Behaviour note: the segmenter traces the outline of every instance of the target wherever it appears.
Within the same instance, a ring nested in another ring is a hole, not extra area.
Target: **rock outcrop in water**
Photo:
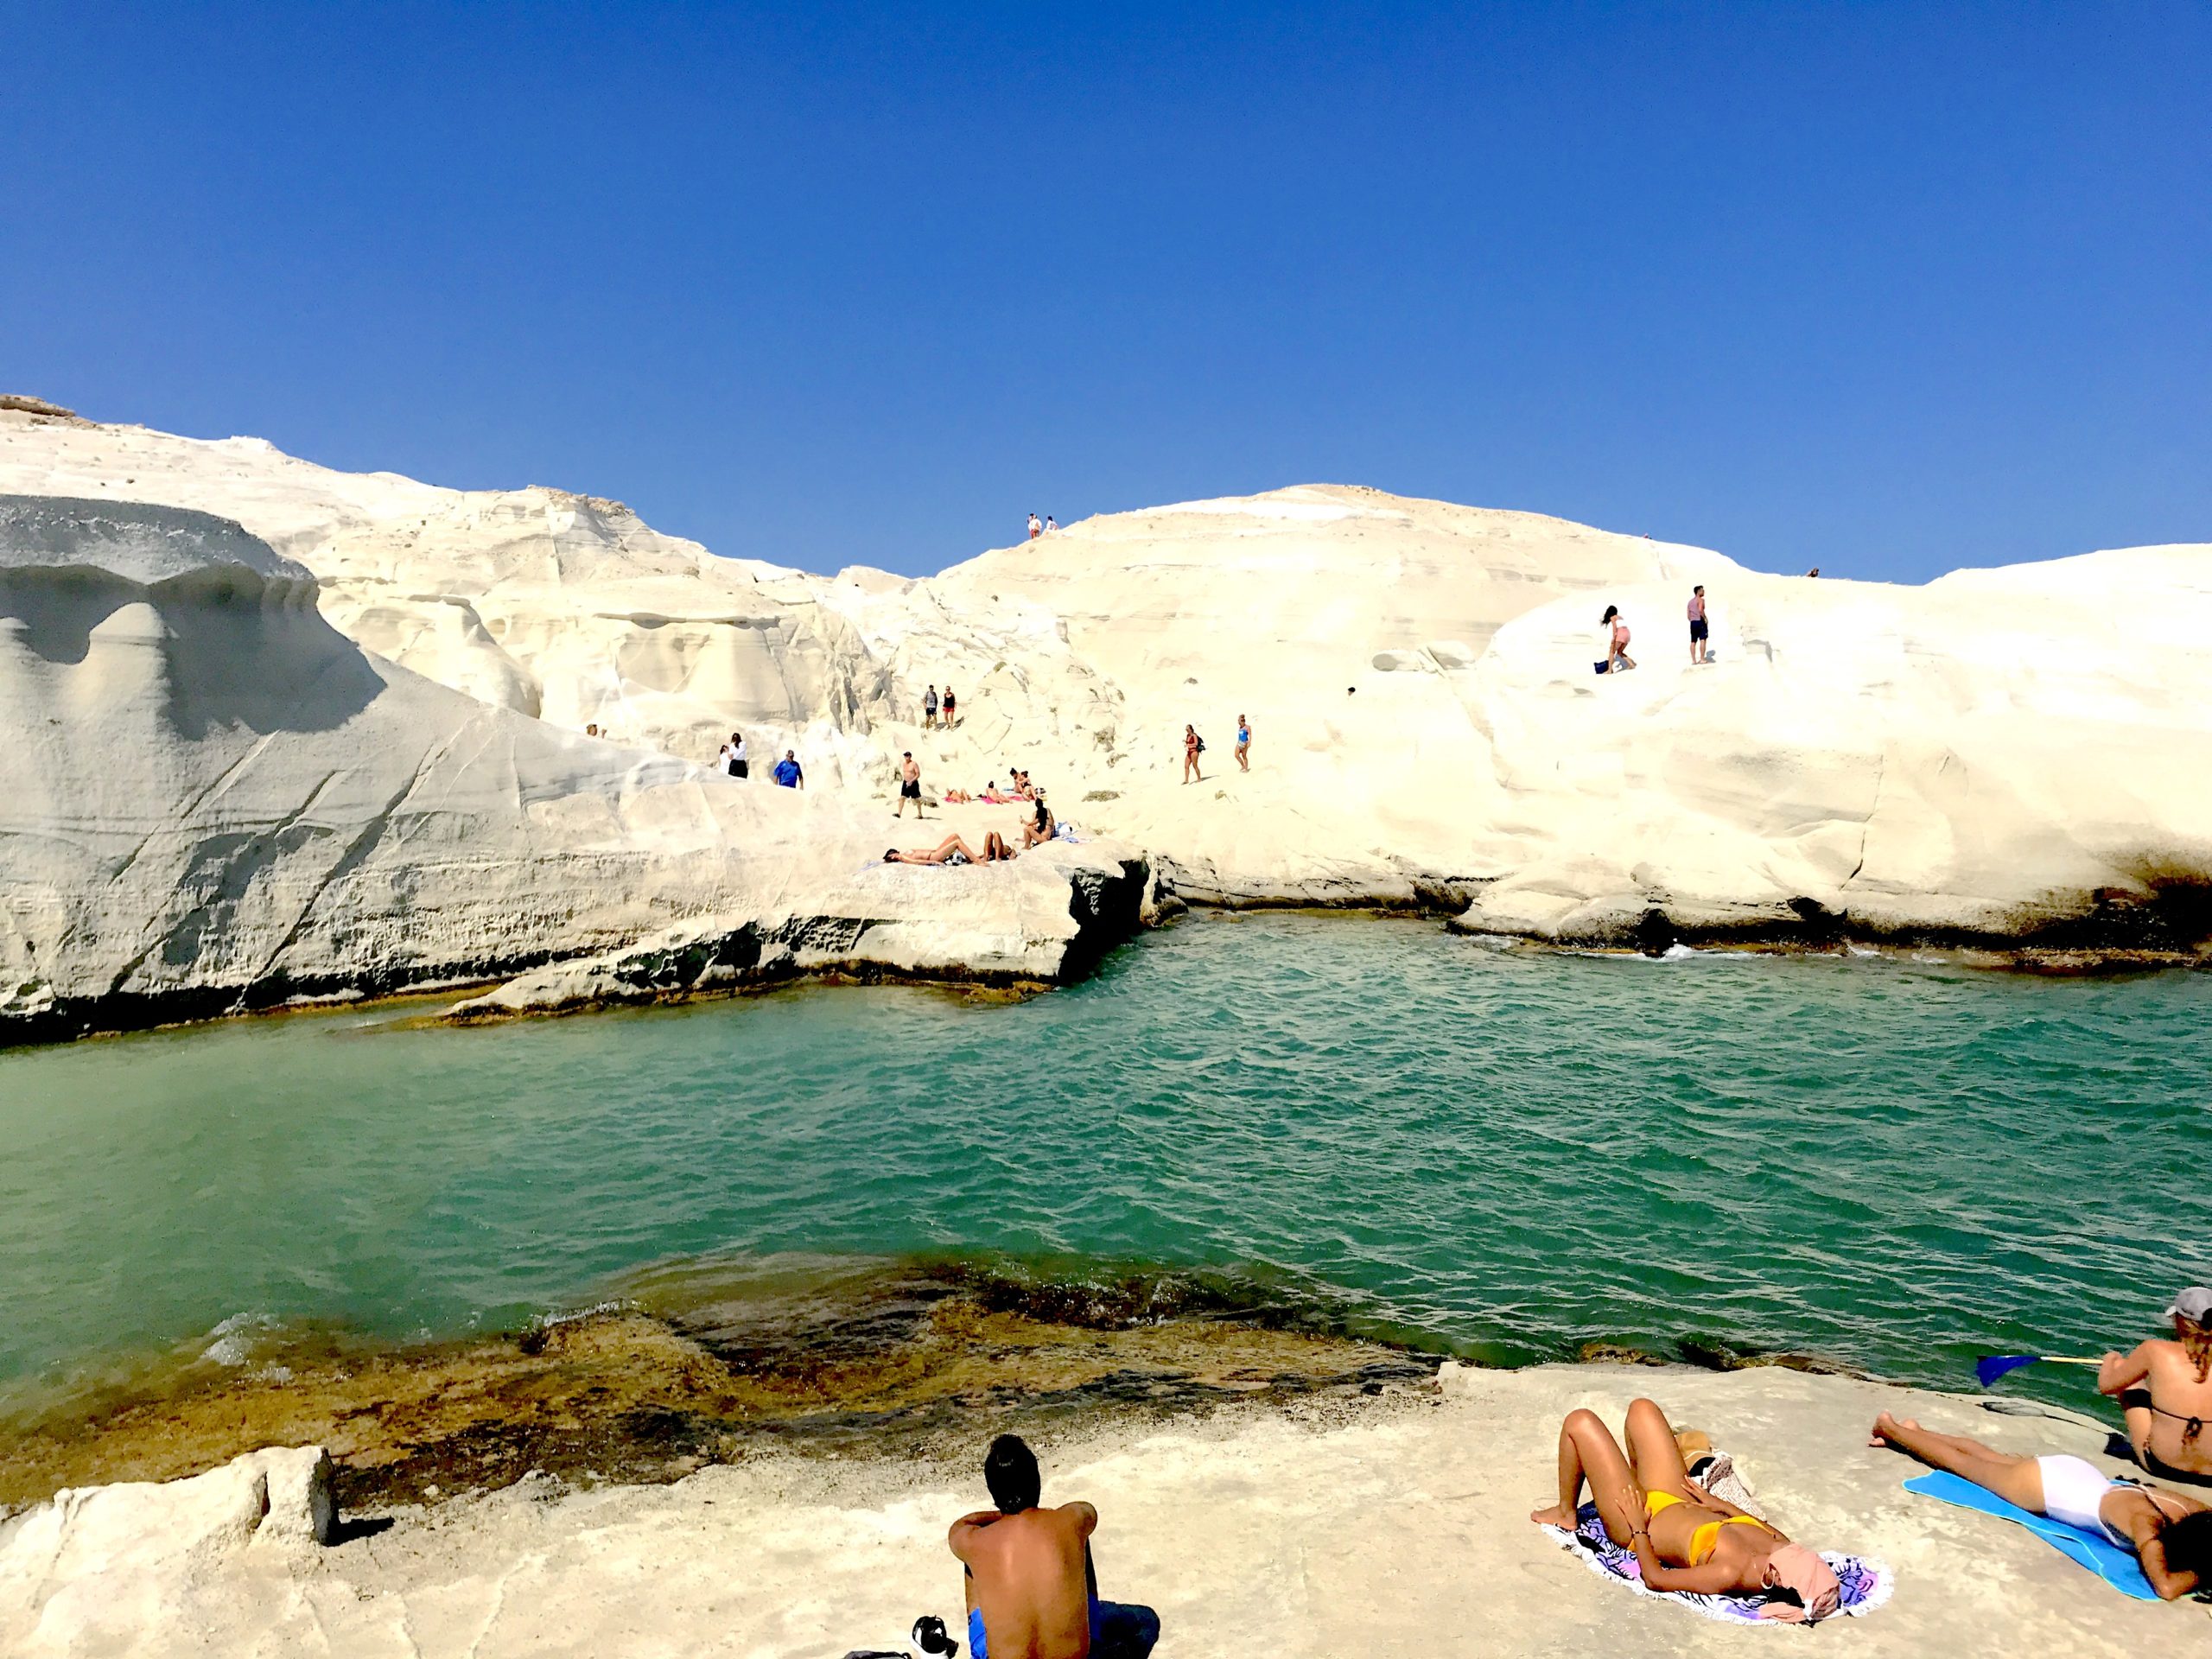
[[[312,467],[251,439],[208,441],[0,410],[0,487],[157,500],[233,517],[320,578],[323,613],[360,644],[483,702],[570,731],[595,719],[626,741],[699,762],[736,728],[762,753],[799,747],[811,782],[888,798],[897,756],[913,750],[931,792],[1033,769],[1064,818],[1141,849],[1175,895],[1213,904],[1432,905],[1463,912],[1457,925],[1576,944],[1662,945],[1675,939],[1882,940],[2196,953],[2212,933],[2212,718],[2192,691],[2212,653],[2186,627],[2212,579],[2212,547],[2148,548],[1949,576],[1923,588],[1761,575],[1716,553],[1520,514],[1319,486],[1099,518],[916,581],[861,568],[821,578],[656,535],[618,504],[543,489],[466,493]],[[1627,611],[1638,671],[1592,675],[1605,603]],[[1689,666],[1681,607],[1699,581],[1713,601],[1714,664]],[[958,691],[958,729],[923,730],[920,699],[927,685]],[[1208,740],[1204,784],[1181,782],[1184,722]],[[1255,722],[1253,771],[1230,757],[1237,715]]]
[[[0,498],[0,1037],[21,1038],[201,1016],[288,1000],[504,976],[558,959],[620,949],[676,923],[710,921],[723,934],[779,927],[813,939],[811,949],[731,968],[730,982],[830,966],[956,978],[1051,981],[1135,925],[1142,868],[1111,846],[1058,847],[988,870],[883,867],[887,814],[853,796],[747,786],[667,755],[592,739],[473,698],[365,652],[319,613],[315,578],[232,523],[182,509],[55,498]]]

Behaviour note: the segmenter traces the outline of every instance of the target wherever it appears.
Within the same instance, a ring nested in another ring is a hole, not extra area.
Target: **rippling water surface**
[[[263,1325],[324,1322],[390,1337],[460,1333],[618,1292],[646,1268],[713,1256],[1007,1255],[1071,1275],[1114,1262],[1247,1270],[1349,1303],[1356,1326],[1499,1361],[1559,1357],[1596,1338],[1670,1352],[1704,1344],[1814,1352],[1908,1380],[1956,1384],[1980,1351],[2095,1351],[2147,1332],[2173,1288],[2212,1279],[2212,980],[2199,975],[2049,982],[1884,961],[1701,957],[1662,963],[1502,953],[1419,923],[1284,916],[1196,919],[1117,953],[1092,983],[1014,1006],[977,1006],[915,988],[804,988],[692,1008],[463,1031],[398,1029],[391,1013],[302,1016],[0,1057],[0,1400]]]

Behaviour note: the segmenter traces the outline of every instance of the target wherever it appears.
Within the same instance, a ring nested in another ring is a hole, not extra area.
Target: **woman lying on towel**
[[[2212,1505],[2157,1488],[2110,1480],[2086,1459],[2069,1455],[2032,1458],[2001,1452],[1966,1436],[1941,1434],[1884,1412],[1872,1427],[1871,1444],[1891,1446],[1936,1468],[1952,1472],[2031,1512],[2038,1513],[2135,1553],[2152,1588],[2164,1599],[2176,1599],[2212,1584]]]
[[[985,836],[983,851],[980,855],[957,833],[949,836],[936,848],[928,851],[887,849],[883,861],[918,865],[953,865],[1009,861],[1017,855],[999,832],[992,831]]]
[[[1571,1412],[1563,1422],[1558,1445],[1558,1503],[1532,1513],[1532,1521],[1573,1531],[1582,1486],[1586,1480],[1606,1533],[1618,1544],[1634,1548],[1645,1586],[1654,1591],[1740,1596],[1773,1593],[1777,1599],[1763,1610],[1766,1617],[1793,1623],[1815,1621],[1837,1611],[1842,1593],[1835,1573],[1816,1552],[1792,1541],[1770,1524],[1712,1495],[1690,1478],[1673,1430],[1661,1408],[1649,1399],[1637,1399],[1625,1419],[1626,1455],[1600,1419],[1587,1408]]]

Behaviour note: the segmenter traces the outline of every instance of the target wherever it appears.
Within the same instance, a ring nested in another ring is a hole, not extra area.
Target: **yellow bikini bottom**
[[[1710,1560],[1715,1550],[1720,1529],[1728,1524],[1751,1525],[1770,1531],[1762,1522],[1749,1516],[1736,1516],[1703,1524],[1695,1529],[1691,1535],[1688,1554],[1688,1566],[1700,1566]],[[1654,1519],[1666,1509],[1686,1501],[1675,1494],[1661,1491],[1646,1493],[1645,1506],[1648,1519]]]

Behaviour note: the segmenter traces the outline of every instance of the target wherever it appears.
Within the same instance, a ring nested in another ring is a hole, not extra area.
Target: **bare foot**
[[[1530,1520],[1536,1524],[1555,1526],[1570,1532],[1574,1531],[1578,1518],[1555,1504],[1531,1511]]]
[[[1891,1443],[1896,1432],[1901,1429],[1910,1432],[1919,1432],[1920,1427],[1916,1421],[1910,1419],[1899,1420],[1886,1410],[1878,1415],[1870,1434],[1869,1446],[1880,1446]]]

